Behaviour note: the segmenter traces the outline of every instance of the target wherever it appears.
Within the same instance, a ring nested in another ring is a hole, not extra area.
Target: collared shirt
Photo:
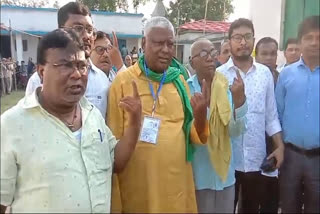
[[[235,184],[235,180],[234,155],[231,147],[231,159],[227,179],[224,183],[214,169],[211,163],[207,144],[204,145],[194,145],[195,147],[194,159],[192,163],[195,185],[197,190],[207,189],[218,190],[222,190],[227,187],[231,186]],[[241,107],[236,109],[236,121],[233,117],[234,114],[232,114],[232,118],[229,124],[229,130],[230,136],[238,136],[243,134],[246,129],[246,121],[247,103],[245,102]],[[198,80],[197,75],[193,75],[192,77],[187,80],[190,89],[191,95],[197,92],[201,92],[201,87]],[[229,89],[227,93],[231,108],[233,106],[232,95]],[[234,143],[233,139],[230,138],[231,145]],[[209,108],[208,110],[207,118],[209,119]]]
[[[319,76],[320,67],[318,66],[312,71],[307,67],[302,58],[297,62],[286,66],[280,74],[276,89],[276,96],[279,115],[282,124],[284,141],[292,143],[301,148],[308,149],[319,148],[320,144],[319,131],[319,84],[320,74]]]
[[[110,212],[111,179],[114,159],[114,149],[117,141],[105,124],[104,120],[98,110],[83,97],[80,102],[82,117],[81,142],[79,143],[74,133],[67,128],[65,124],[42,108],[39,103],[36,92],[24,98],[15,106],[1,115],[1,205],[12,207],[12,212],[46,213],[69,212],[77,213]]]
[[[90,68],[88,72],[88,81],[85,96],[88,100],[89,101],[96,106],[101,113],[104,118],[106,117],[107,108],[107,104],[108,94],[109,88],[116,75],[116,73],[111,69],[108,76],[101,70],[93,64],[91,60],[90,59],[90,64],[91,64]]]
[[[30,78],[29,78],[26,89],[25,94],[27,96],[32,94],[36,89],[37,88],[40,86],[42,86],[40,77],[39,76],[38,72],[34,72]]]
[[[283,71],[282,70],[287,66],[286,62],[285,64],[280,65],[282,66],[277,66],[277,70],[279,73]]]
[[[270,136],[271,136],[281,131],[281,127],[279,122],[274,92],[274,84],[273,77],[268,67],[265,66],[259,63],[253,62],[252,66],[247,73],[242,72],[240,69],[235,66],[231,56],[227,63],[219,67],[218,71],[222,72],[227,78],[231,86],[235,77],[236,79],[236,70],[239,69],[240,73],[245,85],[245,93],[248,106],[248,112],[246,116],[248,121],[247,126],[247,130],[245,134],[239,137],[234,139],[233,147],[234,151],[235,169],[243,172],[260,171],[260,167],[266,155],[266,150],[265,131]]]

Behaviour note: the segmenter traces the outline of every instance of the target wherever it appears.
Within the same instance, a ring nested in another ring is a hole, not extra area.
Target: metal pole
[[[206,22],[207,12],[208,0],[206,0],[205,13],[204,21],[204,25],[203,34],[205,34],[206,30]]]
[[[175,54],[177,58],[178,54],[178,47],[179,33],[179,24],[180,10],[180,1],[178,1],[178,10],[177,25],[178,27],[177,28],[176,43],[176,54]]]

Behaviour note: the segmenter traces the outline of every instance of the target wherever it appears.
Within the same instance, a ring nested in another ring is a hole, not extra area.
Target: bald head
[[[211,76],[215,70],[216,57],[218,53],[211,41],[207,39],[200,39],[196,41],[191,45],[191,54],[190,63],[191,65],[198,75],[203,76]]]
[[[191,54],[191,58],[192,57],[197,54],[199,54],[202,49],[210,46],[214,47],[213,46],[213,45],[210,40],[203,38],[204,39],[200,39],[194,42],[191,46],[191,51],[190,49]]]

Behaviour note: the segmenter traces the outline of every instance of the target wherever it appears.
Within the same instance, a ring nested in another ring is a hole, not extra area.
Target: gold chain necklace
[[[61,119],[61,115],[57,114],[59,117],[60,115],[59,119],[71,130],[73,130],[74,126],[75,119],[77,118],[77,114],[78,104],[76,104],[76,105],[73,116],[72,122],[70,124],[68,121]],[[42,97],[39,93],[39,103],[42,104],[43,104],[42,99]]]

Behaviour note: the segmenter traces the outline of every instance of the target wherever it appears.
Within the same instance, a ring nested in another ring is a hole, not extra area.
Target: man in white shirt
[[[99,30],[96,35],[96,39],[95,39],[91,53],[90,58],[91,67],[89,71],[88,82],[87,89],[85,94],[86,98],[98,108],[105,119],[105,115],[106,117],[107,103],[108,91],[110,86],[116,75],[116,72],[112,68],[112,63],[109,54],[113,47],[113,46],[110,40],[109,35]],[[125,69],[127,67],[123,66],[119,72]]]
[[[92,46],[94,42],[96,36],[94,35],[95,31],[92,20],[90,10],[86,9],[87,7],[80,3],[76,2],[69,2],[69,3],[60,8],[58,12],[58,24],[59,28],[70,28],[77,32],[83,41],[85,49],[86,58],[90,57],[92,50]],[[91,68],[88,74],[88,78],[87,89],[85,95],[89,101],[93,103],[100,111],[104,118],[106,114],[107,90],[110,84],[110,79],[105,78],[105,74],[97,66],[90,62]],[[115,34],[113,32],[113,39],[114,44],[109,51],[109,56],[110,60],[109,65],[113,64],[119,71],[126,69],[123,63],[120,52],[118,48],[118,44],[117,39]],[[32,80],[27,85],[26,95],[32,94],[35,89],[40,86],[41,81],[38,74],[34,73],[30,79]]]
[[[279,168],[283,160],[283,156],[284,146],[282,140],[280,123],[278,117],[274,93],[274,84],[272,75],[267,67],[254,61],[251,55],[254,45],[254,30],[252,22],[246,19],[238,19],[231,24],[229,31],[229,35],[231,51],[231,56],[227,63],[217,69],[227,77],[230,86],[236,77],[236,71],[239,70],[245,85],[245,93],[248,105],[247,121],[247,131],[242,137],[236,138],[233,146],[235,157],[236,181],[236,196],[235,205],[236,205],[238,193],[241,185],[241,199],[239,213],[258,213],[260,204],[264,199],[264,191],[268,190],[266,185],[264,185],[264,176],[260,170],[260,167],[266,155],[265,132],[273,138],[275,150],[268,156],[270,160],[274,158],[275,161],[274,168]]]
[[[41,80],[39,76],[38,72],[34,72],[29,79],[27,85],[25,93],[26,96],[31,95],[36,89],[37,88],[42,85]]]

